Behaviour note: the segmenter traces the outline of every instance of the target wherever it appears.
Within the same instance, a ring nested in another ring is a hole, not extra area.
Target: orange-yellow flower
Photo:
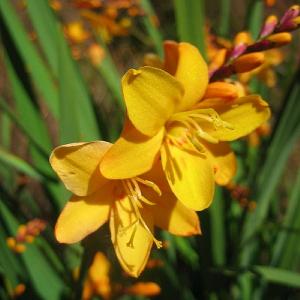
[[[52,167],[68,189],[74,194],[68,202],[59,217],[55,229],[55,234],[58,241],[64,243],[76,243],[95,231],[106,222],[109,221],[111,237],[117,256],[124,270],[132,276],[138,276],[144,268],[147,262],[153,242],[159,248],[163,244],[154,237],[153,230],[155,225],[172,233],[178,235],[186,236],[200,233],[199,221],[196,213],[182,205],[175,197],[169,189],[167,183],[163,181],[163,173],[159,164],[155,166],[148,175],[133,178],[129,176],[121,180],[109,180],[103,177],[99,168],[100,163],[111,144],[106,142],[96,141],[97,142],[68,144],[55,148],[51,155],[50,162]],[[158,180],[161,190],[152,182]],[[163,195],[159,196],[162,191]]]
[[[124,99],[127,107],[128,121],[121,136],[106,154],[101,164],[101,172],[106,178],[119,179],[136,176],[151,169],[156,160],[160,156],[163,168],[172,191],[182,203],[193,210],[202,210],[208,207],[212,201],[214,190],[214,178],[218,184],[227,184],[234,175],[236,167],[234,155],[226,142],[235,140],[248,134],[268,119],[270,115],[268,104],[256,95],[252,95],[235,99],[231,101],[224,101],[219,98],[201,100],[205,93],[208,83],[208,73],[207,66],[198,50],[189,43],[167,43],[165,49],[166,55],[165,59],[164,70],[152,67],[143,67],[137,70],[131,69],[123,76],[122,85]]]

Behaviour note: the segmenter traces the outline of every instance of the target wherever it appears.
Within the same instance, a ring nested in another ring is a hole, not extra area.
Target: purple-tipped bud
[[[294,19],[300,15],[300,6],[298,5],[294,5],[288,9],[281,19],[279,25],[276,30],[276,32],[280,32],[289,31],[293,30],[297,28],[297,26],[295,27],[293,20]]]
[[[270,16],[269,16],[265,22],[260,34],[261,39],[262,38],[265,37],[274,32],[274,30],[278,22],[278,20],[276,16],[272,15]]]
[[[237,45],[233,48],[231,53],[230,55],[230,59],[234,59],[238,57],[239,56],[244,53],[247,47],[247,45],[245,44],[239,44]]]

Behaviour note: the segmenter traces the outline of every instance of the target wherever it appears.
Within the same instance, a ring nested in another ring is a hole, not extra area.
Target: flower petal
[[[157,134],[150,138],[142,134],[133,127],[130,122],[126,122],[123,132],[121,136],[105,155],[100,165],[101,173],[106,177],[112,179],[123,179],[137,176],[150,170],[159,152],[162,142],[164,134],[164,127]]]
[[[247,135],[268,120],[270,116],[270,110],[268,105],[260,96],[256,95],[247,96],[235,99],[233,102],[227,103],[219,99],[208,99],[203,101],[199,103],[198,108],[213,108],[220,116],[222,120],[230,124],[232,128],[221,127],[214,128],[210,125],[207,129],[212,136],[222,141],[232,141]]]
[[[171,189],[179,200],[187,207],[198,211],[203,210],[211,204],[214,192],[214,178],[212,165],[208,159],[194,153],[183,150],[174,145],[165,143],[162,148],[162,165]]]
[[[225,185],[229,183],[235,175],[237,166],[236,165],[236,158],[234,154],[231,150],[229,144],[225,142],[221,142],[217,144],[203,143],[206,149],[206,154],[212,165],[214,170],[214,175],[216,183],[220,185]]]
[[[183,96],[184,91],[182,85],[172,76],[163,70],[146,66],[137,70],[131,69],[122,77],[122,88],[129,118],[135,127],[141,132],[146,135],[151,136],[155,135],[164,125],[167,120],[173,113],[176,107]]]
[[[65,184],[66,188],[78,196],[85,196],[91,194],[101,187],[107,180],[101,174],[98,166],[105,152],[111,147],[110,143],[99,141],[94,142],[84,143],[74,143],[61,146],[54,149],[50,157],[50,164],[64,184]]]
[[[182,204],[175,196],[171,190],[162,168],[161,162],[157,161],[151,170],[145,174],[144,174],[142,178],[150,181],[156,184],[163,194],[160,196],[152,189],[148,187],[144,187],[142,190],[142,194],[151,202],[156,204],[152,206],[145,206],[146,209],[151,211],[154,221],[154,225],[168,231],[173,234],[183,236],[189,236],[201,233],[199,219],[196,213]]]
[[[112,241],[115,249],[116,254],[121,265],[125,272],[134,277],[138,277],[145,267],[149,257],[153,242],[152,237],[142,224],[138,220],[132,209],[129,199],[126,197],[119,201],[116,201],[111,213],[110,222],[110,228]],[[144,220],[151,231],[153,230],[153,221],[150,214],[142,209],[140,209]]]
[[[154,219],[154,224],[159,227],[170,232],[175,235],[184,236],[189,236],[199,234],[201,233],[199,219],[196,213],[192,210],[188,208],[179,201],[171,191],[169,193],[163,192],[161,198],[158,195],[146,197],[151,201],[157,204],[147,208],[151,211]]]
[[[208,70],[207,65],[200,53],[198,49],[194,46],[188,43],[177,43],[172,41],[168,41],[164,43],[165,55],[165,70],[175,77],[183,85],[185,92],[183,99],[181,100],[176,109],[176,111],[182,111],[190,108],[198,101],[202,98],[205,92],[208,82]]]
[[[110,209],[110,205],[113,200],[112,184],[106,185],[100,190],[88,196],[83,197],[73,196],[71,198],[66,205],[58,218],[55,228],[55,235],[57,240],[62,243],[75,243],[80,241],[88,235],[95,231],[107,221],[108,219]]]

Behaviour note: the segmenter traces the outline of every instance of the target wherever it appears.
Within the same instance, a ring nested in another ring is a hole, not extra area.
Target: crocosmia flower
[[[195,210],[203,210],[209,206],[213,197],[215,181],[220,184],[226,184],[234,176],[236,165],[234,156],[227,142],[235,140],[248,134],[267,120],[270,115],[268,104],[256,95],[252,95],[231,100],[219,98],[203,99],[208,85],[208,73],[207,66],[197,48],[187,43],[172,43],[165,44],[165,56],[164,69],[145,66],[137,70],[131,69],[123,76],[122,83],[123,94],[127,109],[128,120],[121,136],[114,145],[110,148],[101,164],[101,171],[105,177],[113,179],[120,179],[128,177],[134,177],[150,170],[157,160],[161,160],[162,166],[171,189],[179,200],[188,207]]]
[[[51,153],[50,162],[52,167],[63,182],[67,189],[71,191],[73,195],[64,208],[58,219],[55,229],[55,234],[58,241],[64,243],[75,243],[81,240],[108,221],[115,251],[122,267],[130,275],[137,276],[142,272],[147,262],[153,243],[160,249],[162,242],[156,239],[153,232],[155,225],[176,235],[187,236],[200,233],[200,227],[198,218],[195,212],[187,208],[178,201],[169,188],[167,182],[164,182],[164,177],[160,164],[155,165],[149,173],[142,176],[129,177],[121,180],[108,180],[102,176],[99,166],[111,144],[106,142],[97,141],[88,143],[76,143],[64,145],[57,148]],[[157,178],[160,190],[154,182]],[[141,160],[137,156],[134,160]]]

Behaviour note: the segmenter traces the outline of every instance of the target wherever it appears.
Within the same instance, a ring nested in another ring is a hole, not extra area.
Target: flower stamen
[[[134,237],[136,233],[137,227],[137,221],[144,227],[151,237],[156,245],[157,249],[162,247],[162,242],[156,239],[148,226],[141,215],[140,211],[143,207],[141,201],[149,205],[156,205],[143,196],[140,188],[138,182],[150,187],[156,192],[160,195],[161,193],[160,188],[151,181],[140,179],[142,178],[135,177],[135,178],[123,180],[122,181],[123,186],[132,207],[134,215],[136,216],[136,220],[131,224],[128,227],[134,226],[132,233],[128,242],[127,246],[133,248],[133,243]]]

